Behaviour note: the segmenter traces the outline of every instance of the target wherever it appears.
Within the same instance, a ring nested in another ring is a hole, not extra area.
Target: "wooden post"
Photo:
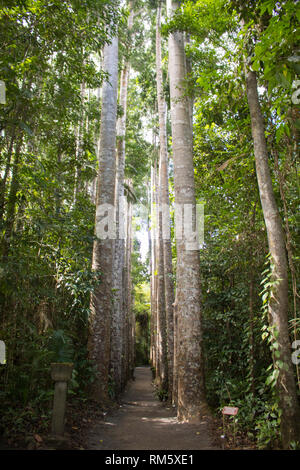
[[[52,424],[51,431],[53,436],[58,437],[62,437],[64,433],[64,423],[66,404],[67,387],[67,383],[70,379],[72,374],[73,367],[73,363],[51,363],[51,376],[55,383],[54,399],[53,404]]]

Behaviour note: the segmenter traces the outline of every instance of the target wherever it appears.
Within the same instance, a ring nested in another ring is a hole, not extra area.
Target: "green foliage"
[[[66,333],[62,330],[55,330],[51,335],[49,339],[49,349],[53,356],[53,362],[73,362],[74,353],[74,349],[72,339],[66,335]]]
[[[156,389],[156,391],[155,393],[157,397],[160,401],[165,402],[168,400],[168,391],[164,389],[159,388],[161,389]]]
[[[266,404],[264,412],[261,415],[256,421],[256,426],[258,447],[261,449],[268,449],[273,448],[280,445],[280,417],[281,413],[278,408],[278,404],[276,403],[274,404]]]
[[[149,280],[148,263],[141,260],[141,256],[139,251],[140,247],[140,243],[136,238],[134,241],[134,249],[132,255],[132,273],[133,296],[134,300],[133,309],[135,317],[135,333],[136,337],[135,342],[135,362],[136,366],[141,366],[149,363],[150,336],[150,291]]]
[[[88,360],[87,345],[90,292],[99,281],[99,273],[91,271],[91,256],[94,237],[94,206],[91,196],[92,184],[97,172],[95,145],[99,131],[100,109],[97,90],[101,85],[103,77],[98,57],[102,47],[110,38],[106,25],[110,25],[112,35],[122,15],[116,4],[100,0],[80,2],[76,1],[25,0],[21,2],[1,2],[0,19],[0,74],[6,85],[6,104],[1,104],[0,115],[0,215],[0,337],[7,345],[8,359],[6,366],[0,369],[2,429],[12,432],[13,411],[10,404],[14,402],[17,418],[16,432],[21,431],[31,417],[33,421],[40,415],[45,416],[45,426],[49,424],[49,414],[53,393],[53,384],[50,374],[50,362],[74,361],[74,369],[68,392],[83,399],[95,375],[94,365]]]
[[[202,40],[210,38],[216,37],[224,32],[234,24],[234,17],[227,13],[224,0],[199,0],[195,1],[187,1],[182,3],[175,13],[172,19],[163,27],[162,31],[166,34],[178,30],[186,31]]]
[[[136,336],[135,349],[136,365],[139,366],[143,365],[148,364],[149,360],[150,336],[150,294],[149,285],[145,283],[136,283],[134,289],[134,310],[136,322]]]

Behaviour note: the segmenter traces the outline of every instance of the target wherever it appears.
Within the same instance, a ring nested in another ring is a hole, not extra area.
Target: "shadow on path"
[[[198,424],[178,423],[174,408],[163,405],[155,396],[151,380],[151,371],[149,367],[136,367],[135,372],[135,380],[130,383],[122,397],[120,409],[107,415],[105,422],[97,423],[90,432],[87,443],[89,449],[94,450],[194,450],[215,449],[209,436],[208,423],[206,419]]]

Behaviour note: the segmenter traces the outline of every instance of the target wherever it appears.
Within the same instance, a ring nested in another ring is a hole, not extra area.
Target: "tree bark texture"
[[[129,74],[129,64],[126,63],[121,73],[120,88],[120,104],[123,110],[123,115],[118,119],[117,126],[117,161],[116,184],[115,200],[116,214],[116,235],[114,261],[113,283],[114,295],[114,301],[112,321],[111,348],[111,364],[116,396],[120,394],[122,387],[122,364],[123,334],[125,317],[123,307],[123,298],[124,294],[123,287],[123,274],[125,258],[125,213],[124,208],[125,204],[124,197],[125,150],[126,119],[127,101],[127,90]]]
[[[166,333],[167,353],[168,387],[168,398],[172,400],[173,378],[174,342],[174,289],[173,278],[172,255],[170,220],[170,210],[168,168],[167,134],[166,127],[166,104],[163,92],[162,59],[160,26],[161,28],[161,6],[159,5],[157,12],[156,37],[156,65],[157,93],[159,124],[160,159],[159,170],[159,199],[162,221],[162,241],[163,263],[164,292],[165,298]]]
[[[92,269],[100,272],[99,284],[95,289],[91,297],[90,331],[89,340],[89,346],[90,358],[96,362],[98,375],[93,387],[93,395],[96,400],[105,401],[109,399],[108,391],[110,358],[110,335],[112,308],[112,271],[114,255],[114,239],[109,237],[105,239],[97,238],[94,243],[93,252]],[[96,228],[99,221],[97,211],[104,204],[108,204],[113,208],[115,195],[115,157],[118,75],[118,39],[114,37],[111,44],[104,46],[104,71],[109,73],[109,79],[103,84],[102,93],[102,102],[100,136],[99,162],[96,203]]]
[[[176,300],[178,314],[177,339],[178,398],[178,418],[182,420],[198,420],[207,410],[204,387],[204,381],[202,345],[202,328],[200,304],[201,295],[200,284],[200,272],[199,249],[197,245],[186,229],[182,231],[182,214],[186,212],[188,207],[192,209],[191,214],[195,220],[196,210],[192,142],[192,131],[191,127],[188,100],[184,95],[183,84],[186,75],[184,42],[183,33],[178,31],[169,35],[169,70],[171,105],[172,136],[174,167],[175,215],[177,255],[177,266],[176,277],[177,281]],[[168,15],[172,15],[173,10],[179,7],[177,3],[168,0]],[[192,224],[191,215],[186,222]]]

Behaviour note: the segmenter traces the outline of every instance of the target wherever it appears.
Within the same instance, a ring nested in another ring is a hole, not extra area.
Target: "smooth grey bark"
[[[279,371],[277,382],[277,388],[279,399],[279,405],[282,411],[281,422],[281,429],[283,447],[287,449],[292,441],[299,441],[300,435],[300,411],[297,396],[293,365],[291,359],[291,343],[288,328],[288,283],[287,260],[285,245],[285,238],[281,220],[274,194],[271,175],[268,160],[268,152],[265,131],[264,121],[258,97],[256,73],[245,67],[247,95],[250,113],[256,170],[259,192],[267,234],[269,250],[272,260],[272,291],[269,303],[269,320],[275,340],[278,344],[278,350],[280,357],[275,359],[275,364]],[[281,360],[282,367],[278,367]]]
[[[191,207],[194,221],[196,217],[196,206],[194,182],[192,135],[188,101],[184,95],[183,82],[186,75],[186,68],[183,33],[178,31],[169,35],[169,71],[171,106],[172,136],[174,171],[175,213],[177,260],[176,280],[177,278],[176,305],[178,318],[177,337],[178,398],[177,413],[180,420],[197,421],[208,410],[205,397],[202,345],[202,325],[200,304],[201,296],[199,248],[193,237],[189,236],[188,230],[182,230],[182,212]],[[178,7],[178,3],[168,0],[168,15],[172,16],[173,11]],[[187,222],[192,223],[191,217]]]
[[[98,373],[97,378],[93,385],[93,395],[96,400],[105,401],[109,400],[108,391],[110,356],[110,335],[112,308],[112,271],[114,255],[114,240],[110,237],[104,239],[97,238],[94,242],[93,251],[92,269],[101,272],[99,282],[91,296],[90,315],[89,350],[90,358],[95,361]],[[109,74],[109,80],[103,84],[102,93],[102,100],[99,157],[99,164],[97,184],[96,209],[96,227],[98,222],[97,211],[103,204],[108,204],[113,208],[115,196],[115,167],[116,127],[118,80],[118,38],[114,37],[111,44],[104,46],[104,71]]]

